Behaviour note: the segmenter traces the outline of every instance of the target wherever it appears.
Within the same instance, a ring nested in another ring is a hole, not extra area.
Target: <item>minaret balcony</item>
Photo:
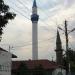
[[[39,19],[39,15],[35,14],[33,14],[32,13],[31,18],[32,23],[34,21],[38,21]]]

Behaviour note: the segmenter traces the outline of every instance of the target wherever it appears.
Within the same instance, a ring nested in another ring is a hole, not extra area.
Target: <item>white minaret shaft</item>
[[[37,14],[37,9],[36,0],[34,0],[32,10],[31,20],[32,22],[32,60],[38,60],[38,20],[39,16]]]
[[[33,60],[37,60],[38,58],[38,33],[37,29],[38,31],[37,26],[37,22],[35,22],[34,24],[33,22],[32,29],[32,58]]]

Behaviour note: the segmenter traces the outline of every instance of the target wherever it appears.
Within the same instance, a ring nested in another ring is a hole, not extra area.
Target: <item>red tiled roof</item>
[[[30,60],[28,61],[13,61],[12,64],[12,68],[13,70],[17,70],[19,67],[21,63],[25,63],[29,69],[34,69],[36,67],[34,66],[39,66],[40,65],[45,69],[54,69],[58,67],[58,65],[54,62],[47,60]]]

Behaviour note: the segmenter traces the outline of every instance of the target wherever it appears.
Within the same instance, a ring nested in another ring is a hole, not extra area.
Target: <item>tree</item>
[[[33,75],[46,75],[46,73],[43,67],[41,66],[43,65],[38,65],[40,66],[36,66],[33,72]]]
[[[75,57],[74,59],[75,55],[75,51],[73,51],[70,47],[68,51],[67,52],[67,53],[69,56],[69,60],[75,62]]]
[[[64,64],[62,65],[66,66],[66,69],[68,69],[68,63],[67,65],[68,61],[70,61],[69,62],[71,66],[71,71],[75,71],[75,51],[70,48],[69,49],[67,52],[66,50],[66,54],[68,54],[68,59],[69,60],[65,60],[67,59],[67,57],[65,57],[63,58],[63,62]]]
[[[21,63],[17,71],[17,75],[29,75],[29,73],[30,73],[28,68],[26,64],[25,63]]]
[[[0,0],[0,42],[1,40],[2,37],[1,37],[3,33],[3,28],[7,25],[8,21],[14,19],[14,17],[17,15],[11,12],[9,12],[9,6],[5,4],[3,0]]]

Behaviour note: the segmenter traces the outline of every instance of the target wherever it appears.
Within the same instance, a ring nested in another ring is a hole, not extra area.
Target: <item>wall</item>
[[[62,75],[66,75],[66,70],[59,68],[58,68],[54,70],[52,74],[53,75],[61,75],[59,74],[57,73],[61,72],[62,74]]]
[[[10,57],[11,59],[11,54],[9,52],[3,51],[0,50],[0,75],[11,75],[11,60]]]

